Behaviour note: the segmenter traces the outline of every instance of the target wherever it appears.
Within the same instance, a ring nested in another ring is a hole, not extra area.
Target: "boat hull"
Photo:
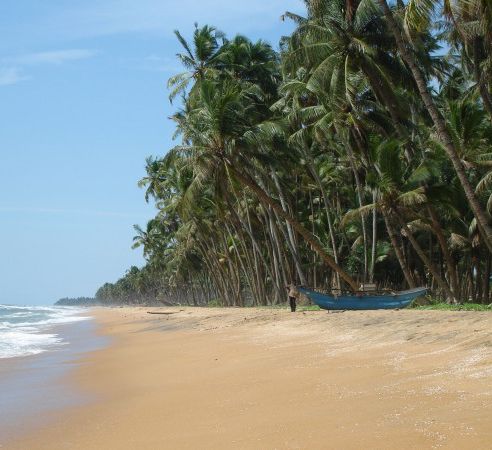
[[[399,309],[407,307],[413,300],[425,294],[427,290],[426,288],[420,288],[397,292],[393,294],[377,295],[368,295],[364,294],[358,295],[345,295],[335,296],[321,293],[301,287],[297,289],[309,298],[322,309],[333,310],[366,310],[389,309]]]

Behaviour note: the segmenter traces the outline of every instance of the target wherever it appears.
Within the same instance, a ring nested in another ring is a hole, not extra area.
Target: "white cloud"
[[[229,35],[240,33],[246,34],[253,38],[264,37],[275,45],[280,33],[288,33],[292,25],[288,21],[282,24],[279,17],[287,10],[302,14],[305,9],[301,0],[251,0],[245,1],[231,0],[175,0],[85,0],[82,2],[66,2],[64,8],[56,8],[49,2],[44,3],[38,14],[28,20],[2,24],[0,20],[0,27],[6,37],[3,41],[17,40],[20,34],[23,47],[45,45],[51,45],[55,42],[64,42],[97,37],[136,33],[149,33],[163,35],[170,39],[177,49],[178,45],[171,31],[178,28],[189,39],[195,21],[201,25],[210,24],[218,27]],[[0,58],[0,85],[14,84],[25,79],[21,68],[41,65],[60,65],[68,62],[90,58],[98,53],[94,50],[79,48],[54,50]],[[182,70],[173,58],[164,58],[152,57],[140,63],[141,69],[174,72]]]
[[[190,30],[194,23],[215,25],[229,34],[240,33],[267,33],[280,24],[280,16],[287,10],[302,13],[304,9],[302,0],[186,0],[112,0],[84,0],[84,2],[67,2],[67,7],[59,9],[47,4],[33,22],[15,23],[16,34],[24,30],[30,40],[34,39],[38,41],[87,38],[129,33],[159,32],[171,36],[172,29]],[[58,25],[53,28],[53,22]]]
[[[142,31],[163,30],[171,30],[177,27],[192,26],[193,22],[216,24],[222,26],[239,27],[243,30],[270,27],[280,20],[280,16],[287,10],[302,10],[302,2],[298,0],[251,0],[247,1],[229,0],[182,0],[178,2],[174,0],[140,0],[136,2],[132,0],[100,0],[96,2],[86,2],[82,8],[67,10],[61,13],[64,21],[56,21],[70,27],[75,34],[79,31],[89,34],[109,34]]]
[[[9,67],[5,68],[0,68],[0,86],[14,85],[29,78],[30,77],[25,76],[21,73],[20,69],[15,67]]]
[[[66,50],[57,50],[25,54],[13,57],[7,57],[0,60],[0,64],[4,67],[0,67],[0,86],[4,86],[13,85],[30,78],[30,77],[23,74],[22,68],[27,66],[48,65],[60,65],[66,62],[86,59],[94,56],[98,53],[94,50],[84,49],[68,49]]]
[[[72,61],[86,59],[90,58],[96,55],[97,51],[86,49],[68,49],[66,50],[57,50],[26,54],[11,58],[7,58],[6,61],[21,65],[57,64],[58,65],[62,64],[68,61]]]
[[[54,208],[36,207],[32,208],[28,207],[0,207],[0,213],[15,213],[38,214],[62,214],[77,215],[94,216],[109,217],[141,219],[143,216],[138,213],[119,212],[111,211],[92,210],[76,209],[70,209]]]

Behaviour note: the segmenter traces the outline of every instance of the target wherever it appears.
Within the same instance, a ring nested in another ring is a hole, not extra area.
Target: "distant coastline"
[[[102,300],[91,297],[84,297],[70,298],[66,297],[60,299],[54,303],[54,306],[84,307],[102,307],[106,306],[110,307],[117,306],[170,306],[165,303],[156,299],[141,299],[139,298],[123,300],[118,298],[114,299],[109,298]]]
[[[54,305],[57,306],[97,306],[101,304],[94,298],[92,297],[84,297],[70,298],[66,297],[68,298],[63,298],[56,301]]]

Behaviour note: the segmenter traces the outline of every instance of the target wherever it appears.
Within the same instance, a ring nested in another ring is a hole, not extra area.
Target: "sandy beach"
[[[38,430],[28,433],[3,447],[10,449],[419,449],[491,449],[492,442],[492,313],[417,311],[413,310],[344,312],[309,311],[292,314],[284,310],[258,309],[154,308],[94,309],[100,332],[110,337],[110,346],[86,355],[67,381],[76,389],[90,397],[91,401],[56,413]],[[147,311],[171,313],[150,315]]]

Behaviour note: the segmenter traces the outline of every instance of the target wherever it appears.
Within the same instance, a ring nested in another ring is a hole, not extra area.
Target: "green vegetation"
[[[96,296],[101,303],[161,301],[234,306],[278,304],[286,300],[285,286],[291,282],[328,289],[335,287],[356,289],[361,282],[375,283],[381,288],[397,289],[426,285],[440,302],[490,303],[492,232],[490,213],[492,206],[492,12],[490,3],[473,0],[445,3],[413,0],[388,6],[385,0],[309,0],[305,18],[287,12],[282,18],[296,22],[295,32],[281,40],[279,53],[264,41],[254,42],[242,35],[229,39],[213,27],[196,27],[190,42],[176,32],[183,49],[178,57],[185,70],[169,80],[170,100],[178,104],[173,118],[179,143],[162,157],[147,159],[147,176],[140,181],[147,201],[154,201],[158,213],[143,229],[135,225],[134,247],[142,247],[148,264],[142,269],[132,268],[119,282],[101,287]]]
[[[79,297],[75,298],[63,298],[58,300],[55,304],[57,306],[93,306],[97,304],[97,302],[95,298],[85,297]]]
[[[417,306],[412,309],[427,310],[440,310],[459,311],[463,310],[464,311],[492,311],[491,307],[487,305],[472,303],[466,303],[453,305],[451,304],[441,302],[437,302],[429,305],[421,306]]]
[[[315,305],[309,305],[307,306],[299,306],[297,310],[302,312],[303,311],[321,311],[321,309],[319,306]]]

